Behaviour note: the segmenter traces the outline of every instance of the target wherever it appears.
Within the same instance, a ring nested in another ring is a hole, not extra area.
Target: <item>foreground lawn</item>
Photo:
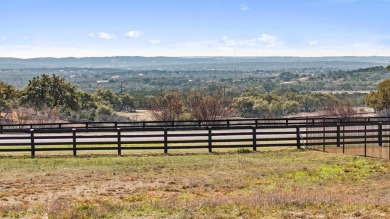
[[[384,160],[308,151],[302,152],[287,149],[250,153],[179,154],[175,155],[144,155],[117,157],[113,156],[55,157],[31,159],[26,157],[0,158],[0,218],[6,218],[187,218],[258,218],[262,217],[277,218],[390,218],[390,181],[389,164]]]

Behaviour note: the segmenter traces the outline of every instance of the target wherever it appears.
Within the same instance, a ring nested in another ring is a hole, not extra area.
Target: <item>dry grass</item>
[[[127,117],[132,121],[151,121],[153,118],[151,112],[148,110],[138,110],[135,112],[117,112],[118,115]]]
[[[161,154],[138,155],[119,157],[107,155],[101,156],[63,157],[53,157],[33,159],[18,157],[0,159],[0,218],[39,218],[43,217],[56,218],[258,218],[262,217],[279,218],[390,218],[390,184],[389,163],[383,160],[309,151],[301,152],[291,149],[265,151],[254,153],[230,153],[161,155]]]
[[[342,154],[342,153],[350,155],[360,156],[364,156],[366,155],[368,157],[386,159],[390,159],[390,153],[389,151],[390,147],[388,146],[383,146],[383,147],[375,145],[367,145],[365,148],[364,145],[349,146],[345,146],[344,150],[342,145],[339,147],[331,145],[333,146],[326,146],[325,148],[325,152],[334,153],[338,153]],[[324,150],[323,146],[316,146],[314,147],[309,147],[312,149],[320,151],[324,151]]]

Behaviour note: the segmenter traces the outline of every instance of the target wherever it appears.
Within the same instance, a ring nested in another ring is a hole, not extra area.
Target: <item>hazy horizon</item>
[[[76,58],[74,59],[91,58],[104,58],[127,57],[131,57],[154,58],[303,58],[301,59],[308,58],[350,58],[376,58],[374,57],[381,58],[390,58],[390,55],[384,55],[378,56],[374,55],[368,56],[356,56],[352,55],[338,56],[246,56],[242,55],[232,56],[222,56],[224,55],[218,56],[193,56],[189,55],[185,56],[155,56],[151,55],[151,56],[129,55],[114,55],[112,56],[45,56],[29,57],[25,58],[21,57],[9,57],[5,56],[0,58],[5,59],[26,59],[24,60],[33,59],[51,59],[49,58],[57,59]]]

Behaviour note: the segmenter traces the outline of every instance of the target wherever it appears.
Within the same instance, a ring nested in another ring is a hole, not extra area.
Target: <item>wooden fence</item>
[[[307,127],[307,136],[305,136],[305,145],[310,149],[327,152],[348,154],[389,159],[390,159],[390,122],[376,122],[372,123],[365,122],[367,123],[343,124],[319,126],[319,125]]]
[[[262,119],[239,119],[217,120],[209,120],[205,121],[199,120],[171,121],[151,121],[129,122],[88,122],[66,123],[23,124],[0,124],[0,134],[5,130],[26,129],[66,129],[70,130],[75,128],[80,129],[105,129],[128,128],[143,128],[166,127],[174,128],[179,127],[194,127],[194,128],[211,126],[216,127],[257,126],[295,126],[318,125],[351,123],[374,122],[390,122],[390,117],[361,117],[341,118],[319,117],[301,117],[297,118],[284,118]]]
[[[227,148],[250,148],[255,151],[258,147],[287,146],[295,146],[299,148],[301,143],[299,133],[299,127],[286,127],[281,129],[279,126],[270,126],[265,129],[253,126],[249,127],[228,127],[184,128],[128,128],[106,129],[83,129],[61,130],[4,130],[4,134],[0,136],[0,152],[31,152],[31,157],[35,157],[36,152],[45,151],[72,151],[75,157],[78,151],[115,150],[119,156],[125,150],[160,150],[167,154],[169,150],[184,149],[204,149],[211,153],[214,149]]]
[[[150,127],[86,128],[79,128],[67,129],[61,128],[45,129],[3,129],[3,134],[0,135],[0,154],[8,154],[18,152],[28,153],[33,157],[42,152],[58,152],[62,154],[72,154],[76,156],[82,151],[113,151],[119,155],[136,150],[154,150],[166,153],[173,150],[179,150],[198,149],[210,152],[224,148],[247,148],[254,151],[263,147],[295,147],[299,149],[303,147],[310,149],[331,152],[351,154],[384,158],[390,158],[390,122],[379,122],[366,120],[366,122],[332,123],[294,125],[241,126],[243,125],[226,127],[217,126],[197,127]]]

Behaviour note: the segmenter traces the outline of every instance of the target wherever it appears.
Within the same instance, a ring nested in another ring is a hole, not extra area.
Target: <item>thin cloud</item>
[[[217,50],[219,51],[228,52],[232,52],[236,49],[229,47],[218,47]]]
[[[116,37],[106,32],[100,32],[98,35],[99,38],[104,39],[105,39],[109,40],[114,38]]]
[[[9,39],[5,36],[0,36],[0,40],[6,40]]]
[[[231,39],[225,36],[218,40],[200,41],[192,42],[188,42],[180,45],[187,48],[211,48],[213,47],[220,51],[223,50],[229,50],[233,49],[237,51],[244,48],[254,47],[275,48],[282,46],[282,42],[273,35],[266,34],[262,34],[261,36],[255,38],[249,39],[241,39],[239,40]]]
[[[311,46],[319,45],[320,44],[319,41],[313,40],[314,41],[310,41],[307,43]]]
[[[225,46],[236,46],[237,44],[238,43],[234,40],[229,39],[227,36],[224,36],[220,41],[221,44]]]
[[[276,47],[282,44],[282,42],[278,40],[275,36],[267,34],[262,34],[262,35],[253,40],[248,41],[248,44],[263,45],[264,45],[269,48],[272,47]]]
[[[246,11],[250,10],[249,6],[245,4],[241,4],[240,6],[240,10],[245,11]]]
[[[262,42],[267,44],[271,44],[275,42],[276,38],[274,36],[265,34],[262,34],[261,36],[256,39],[260,42]]]
[[[150,44],[155,45],[159,45],[161,43],[160,40],[152,40],[151,39]]]
[[[143,35],[143,33],[139,31],[133,30],[131,31],[130,31],[126,33],[125,34],[126,37],[131,38],[137,38]]]

